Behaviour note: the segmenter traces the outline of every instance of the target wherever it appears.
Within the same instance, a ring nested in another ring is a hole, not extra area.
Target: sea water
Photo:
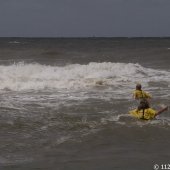
[[[170,133],[170,116],[168,111],[159,116],[155,120],[149,121],[142,121],[132,118],[127,112],[136,107],[136,103],[132,98],[132,93],[135,88],[136,83],[141,83],[144,90],[152,94],[153,98],[151,101],[152,108],[159,109],[164,105],[169,105],[170,91],[170,39],[166,38],[55,38],[52,39],[48,38],[0,38],[0,151],[0,165],[1,169],[8,170],[18,169],[19,170],[47,169],[52,170],[74,170],[85,169],[89,170],[118,169],[122,170],[145,169],[153,169],[154,164],[169,164],[170,152],[169,146],[170,142],[169,131]]]

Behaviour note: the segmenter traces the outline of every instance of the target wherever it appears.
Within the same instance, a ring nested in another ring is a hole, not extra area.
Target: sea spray
[[[145,68],[138,64],[128,63],[115,63],[107,62],[99,63],[93,62],[86,65],[77,64],[73,64],[60,67],[56,66],[43,65],[35,63],[31,64],[18,63],[13,65],[5,66],[1,65],[0,68],[1,75],[0,76],[0,90],[7,89],[16,91],[29,90],[57,89],[66,89],[70,90],[87,89],[93,88],[97,86],[113,87],[120,88],[120,91],[124,90],[128,88],[133,89],[136,82],[141,82],[147,86],[148,82],[156,82],[163,81],[169,83],[170,79],[170,75],[168,71],[158,70],[147,68]]]

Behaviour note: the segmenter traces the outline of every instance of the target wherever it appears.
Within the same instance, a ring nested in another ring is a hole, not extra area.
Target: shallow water
[[[44,169],[56,170],[69,169],[97,169],[136,169],[153,169],[153,165],[157,163],[159,165],[169,163],[169,140],[170,118],[169,111],[161,115],[154,120],[150,121],[142,121],[134,119],[128,115],[128,111],[136,107],[136,103],[131,97],[136,83],[139,82],[143,84],[143,89],[151,93],[153,97],[151,103],[152,107],[157,109],[164,105],[169,105],[170,80],[169,55],[170,39],[157,38],[159,39],[0,39],[0,73],[0,95],[0,147],[1,151],[0,156],[0,165],[4,170],[23,169],[21,170]]]

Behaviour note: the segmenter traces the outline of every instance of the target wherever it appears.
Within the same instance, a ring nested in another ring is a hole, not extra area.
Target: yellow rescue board
[[[136,109],[129,111],[130,115],[131,115],[136,118],[141,119],[141,115],[140,117],[138,113],[137,115]]]
[[[150,108],[147,109],[146,108],[143,115],[143,110],[138,111],[137,109],[131,110],[129,113],[134,117],[139,119],[150,120],[154,118],[155,118],[156,114],[156,111]]]

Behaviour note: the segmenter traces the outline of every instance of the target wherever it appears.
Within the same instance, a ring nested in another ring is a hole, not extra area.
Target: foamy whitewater
[[[13,91],[34,90],[54,89],[59,90],[66,89],[71,91],[74,90],[85,90],[91,89],[97,86],[103,86],[107,88],[118,88],[120,91],[119,95],[126,93],[129,97],[128,90],[134,89],[134,85],[137,83],[143,83],[146,88],[148,87],[150,82],[154,83],[158,83],[163,82],[165,85],[167,82],[167,87],[169,87],[170,77],[170,72],[168,71],[152,69],[143,67],[139,64],[127,63],[113,63],[109,62],[97,63],[93,62],[86,65],[76,64],[67,65],[62,67],[52,66],[48,65],[34,64],[24,64],[24,62],[6,66],[0,66],[0,73],[1,71],[0,80],[1,81],[0,88],[1,90],[8,89]],[[166,91],[167,95],[170,91]]]
[[[141,83],[144,90],[150,93],[153,97],[150,102],[151,106],[155,109],[159,109],[170,103],[170,70],[169,66],[170,62],[169,58],[170,52],[168,48],[170,43],[170,39],[76,39],[6,39],[0,39],[0,118],[0,169],[5,170],[33,170],[37,169],[48,170],[78,170],[82,169],[89,170],[134,170],[146,170],[153,169],[153,164],[169,163],[170,152],[169,148],[170,142],[169,134],[170,126],[170,116],[169,111],[162,114],[155,119],[150,121],[143,121],[135,119],[128,114],[129,110],[133,109],[137,107],[137,103],[132,97],[132,93],[135,89],[136,83]]]

